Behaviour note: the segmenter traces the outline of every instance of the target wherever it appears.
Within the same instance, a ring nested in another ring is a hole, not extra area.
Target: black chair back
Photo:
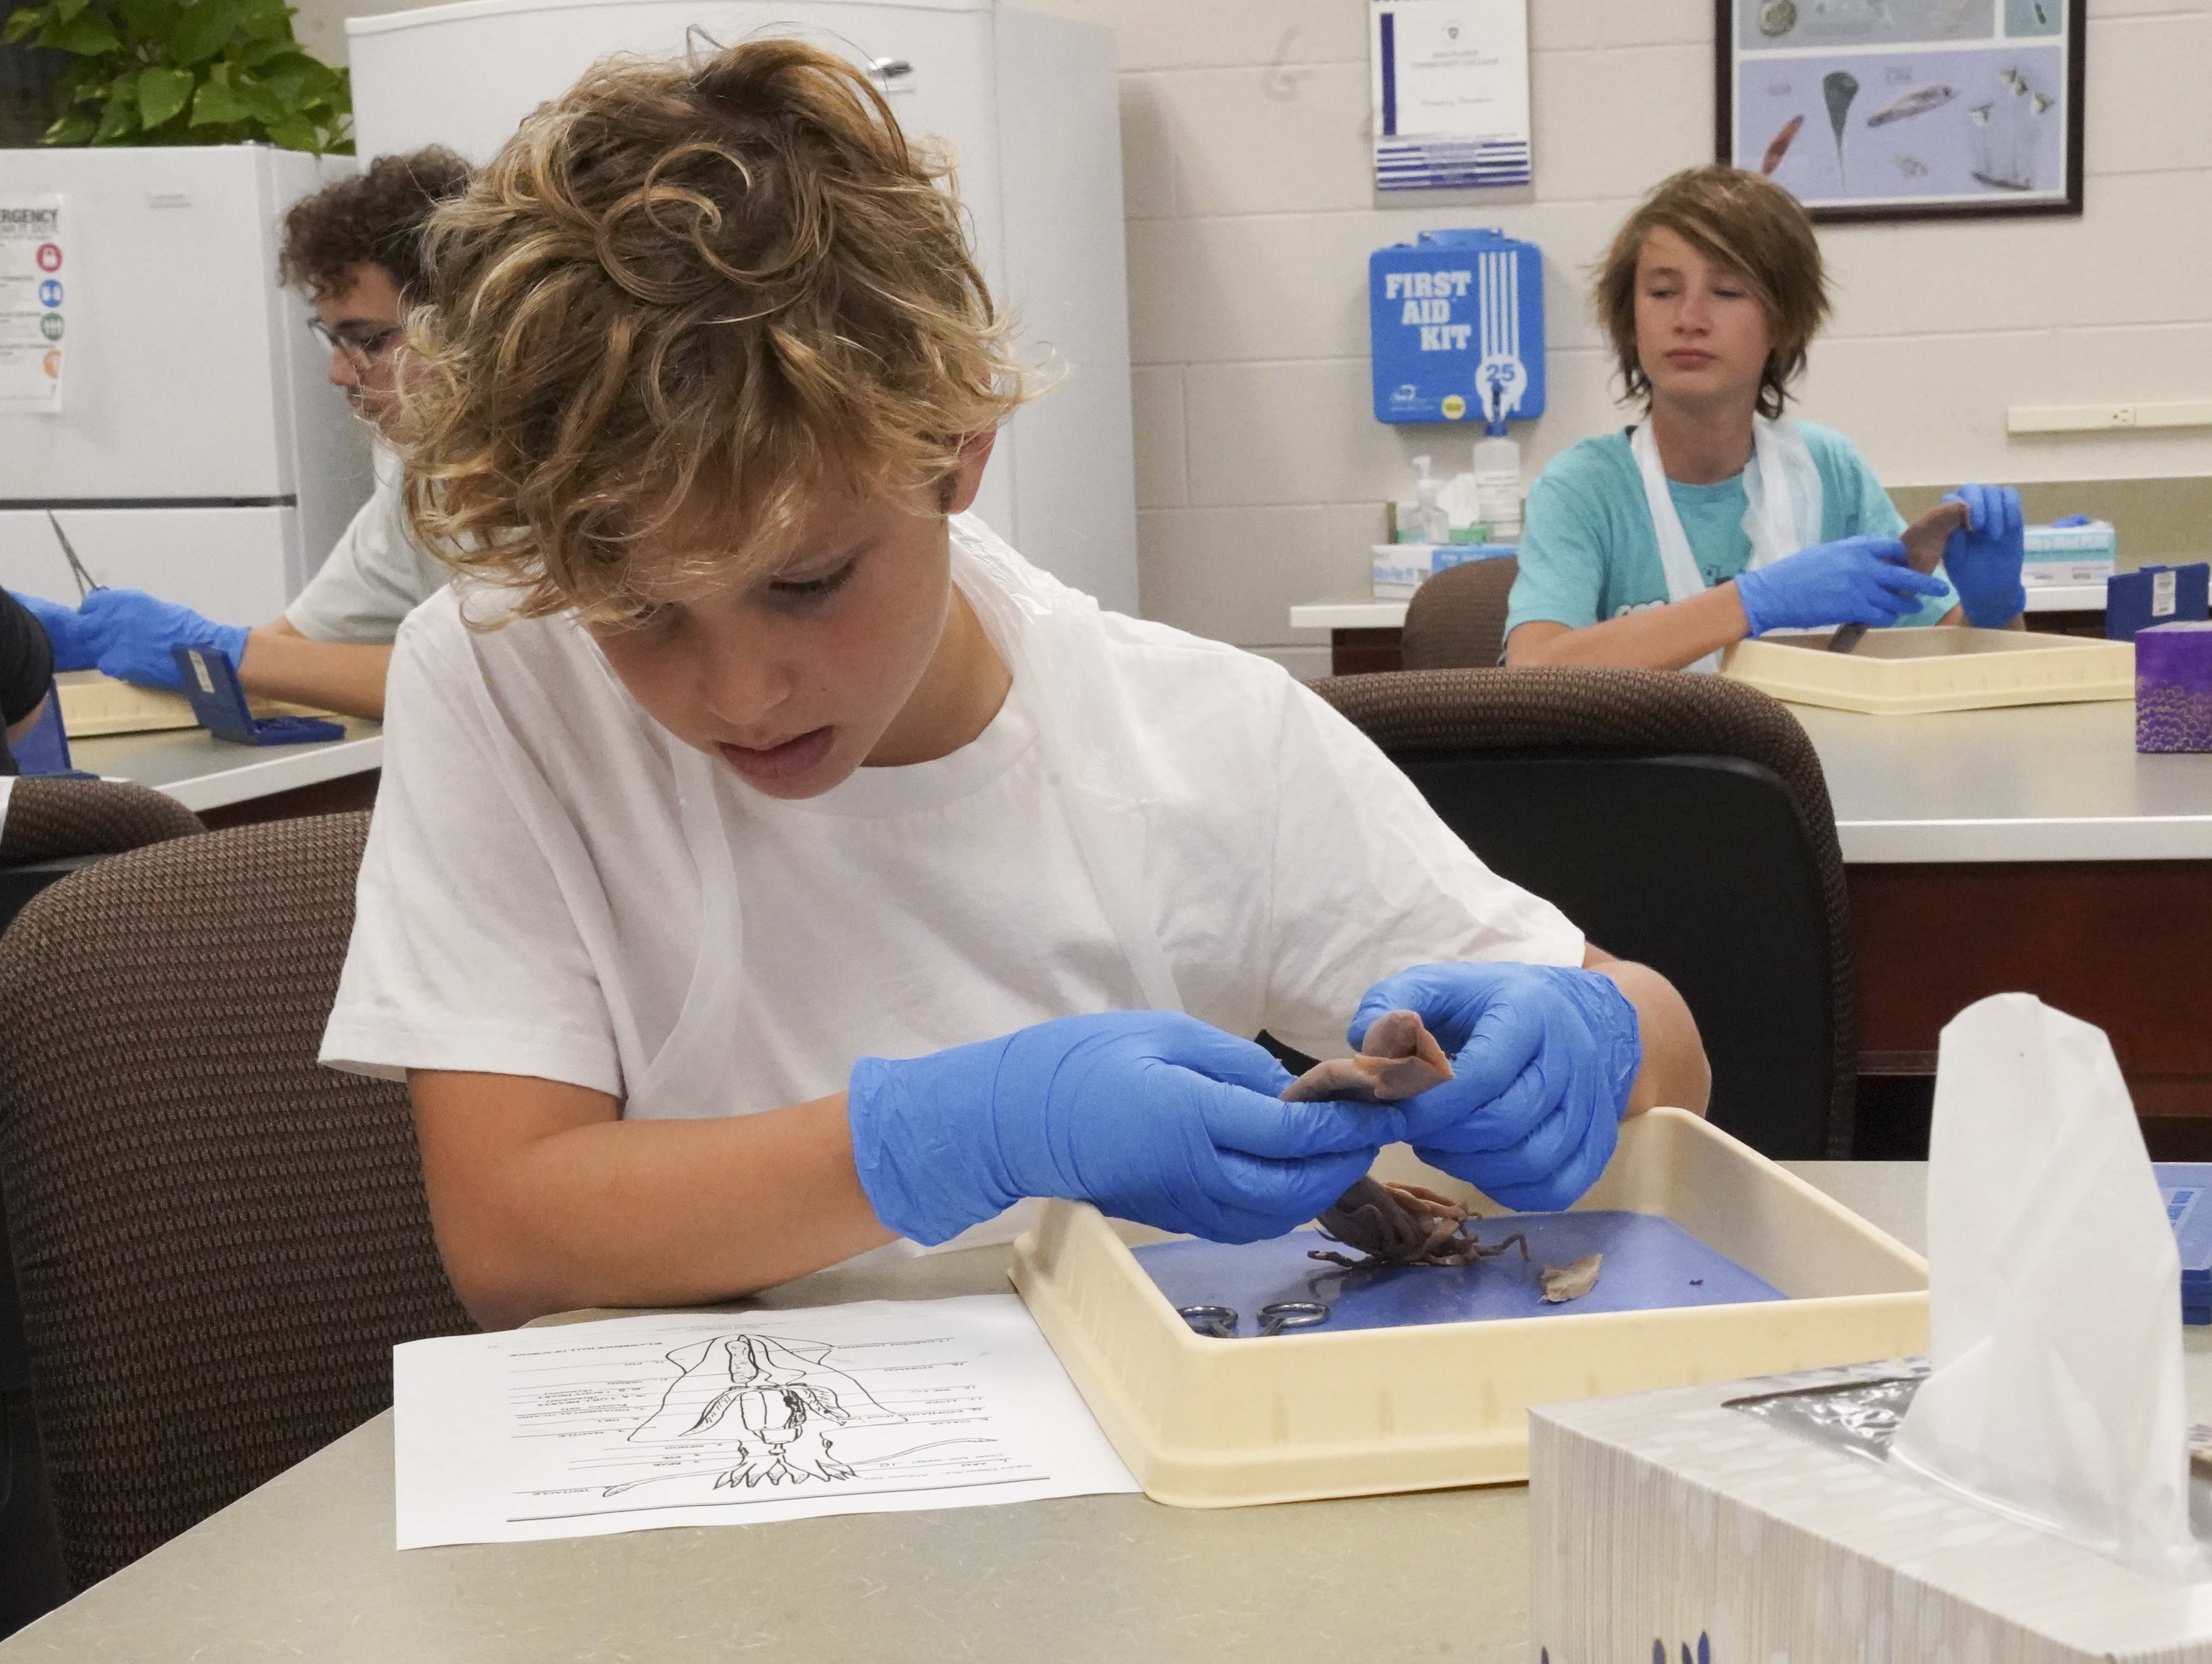
[[[1555,902],[1607,952],[1650,964],[1673,980],[1698,1020],[1713,1071],[1712,1121],[1776,1159],[1843,1157],[1850,1153],[1857,1046],[1850,942],[1839,849],[1817,760],[1796,721],[1765,695],[1717,677],[1618,671],[1495,671],[1410,672],[1332,679],[1315,685],[1392,756],[1441,816],[1493,870]]]

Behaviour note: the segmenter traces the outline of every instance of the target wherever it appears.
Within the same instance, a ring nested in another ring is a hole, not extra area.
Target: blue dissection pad
[[[1485,1244],[1525,1231],[1531,1257],[1524,1263],[1516,1248],[1466,1267],[1403,1266],[1353,1272],[1308,1257],[1313,1248],[1347,1251],[1310,1230],[1253,1244],[1226,1245],[1187,1240],[1135,1248],[1139,1261],[1174,1307],[1219,1303],[1239,1312],[1238,1333],[1255,1334],[1259,1308],[1279,1301],[1322,1301],[1332,1308],[1325,1326],[1286,1333],[1325,1333],[1421,1324],[1731,1304],[1784,1299],[1781,1292],[1666,1218],[1625,1212],[1592,1211],[1486,1218],[1474,1227]],[[1598,1284],[1588,1295],[1562,1304],[1543,1302],[1537,1285],[1543,1265],[1563,1266],[1594,1252],[1605,1256]]]

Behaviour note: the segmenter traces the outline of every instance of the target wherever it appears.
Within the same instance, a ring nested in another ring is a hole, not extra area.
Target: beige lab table
[[[223,742],[199,728],[104,736],[71,742],[72,760],[81,769],[150,786],[173,797],[213,827],[371,807],[380,775],[382,725],[361,719],[343,718],[343,739],[284,746],[258,747]]]
[[[1527,1493],[1512,1487],[1225,1510],[1183,1511],[1126,1495],[933,1513],[861,1515],[747,1527],[685,1528],[545,1543],[394,1551],[391,1419],[388,1412],[4,1643],[0,1662],[298,1660],[323,1664],[1342,1664],[1346,1659],[1526,1664],[1528,1641]],[[927,1297],[1004,1289],[1004,1248],[802,1279],[761,1303],[781,1307],[880,1297]],[[1914,1163],[1791,1163],[1793,1169],[1917,1248],[1924,1170]],[[2200,1418],[2212,1405],[2212,1331],[2186,1330],[2191,1403]]]

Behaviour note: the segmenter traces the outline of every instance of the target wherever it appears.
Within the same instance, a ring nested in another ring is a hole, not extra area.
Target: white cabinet
[[[1115,609],[1134,612],[1137,600],[1133,469],[1118,120],[1111,37],[1104,28],[963,0],[897,5],[866,0],[805,0],[796,6],[735,0],[466,0],[462,3],[348,20],[359,148],[365,157],[441,143],[480,162],[495,152],[529,112],[567,89],[596,59],[617,52],[665,56],[769,33],[806,37],[866,67],[896,59],[910,69],[883,82],[906,131],[951,144],[981,264],[995,295],[1013,312],[1027,356],[1051,352],[1062,385],[1017,414],[1000,437],[978,509],[1031,559]]]
[[[122,587],[141,569],[163,579],[143,586],[228,622],[260,622],[276,615],[326,553],[370,487],[368,437],[325,376],[326,355],[305,329],[307,303],[279,286],[276,269],[283,213],[351,162],[253,146],[0,150],[0,195],[61,197],[69,318],[61,410],[52,412],[0,408],[0,582],[73,601],[73,584],[35,581],[56,553],[43,508],[57,507],[85,561],[104,581]],[[108,538],[134,526],[158,542],[129,551]],[[258,611],[233,610],[247,596]]]

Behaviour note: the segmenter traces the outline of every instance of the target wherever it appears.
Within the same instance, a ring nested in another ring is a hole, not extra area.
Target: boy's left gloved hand
[[[52,649],[55,672],[92,669],[98,651],[90,627],[78,609],[27,593],[10,591],[14,598],[39,622],[48,639]]]
[[[1979,628],[2003,628],[2024,612],[2027,600],[2022,577],[2024,557],[2024,524],[2021,501],[2015,488],[1969,483],[1943,499],[1965,503],[1968,512],[1968,526],[1952,532],[1946,543],[1942,565],[1971,624]]]
[[[221,649],[237,667],[242,661],[250,629],[246,626],[216,624],[187,607],[166,602],[144,592],[102,588],[91,592],[79,610],[89,638],[97,649],[94,666],[107,676],[137,684],[179,692],[183,685],[171,650],[177,646]]]
[[[1636,1010],[1612,980],[1592,970],[1505,963],[1449,963],[1419,965],[1376,984],[1363,999],[1347,1036],[1357,1048],[1372,1022],[1392,1009],[1418,1012],[1454,1063],[1454,1080],[1395,1106],[1404,1117],[1407,1139],[1421,1159],[1475,1186],[1500,1203],[1526,1212],[1567,1208],[1594,1183],[1609,1160],[1642,1056]]]

